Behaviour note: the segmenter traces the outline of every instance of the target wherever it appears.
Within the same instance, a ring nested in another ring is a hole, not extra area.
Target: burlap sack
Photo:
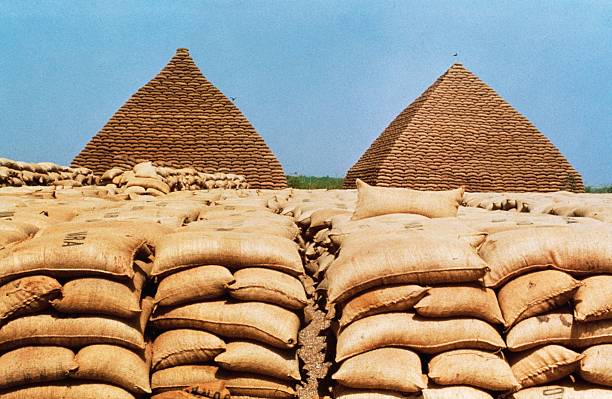
[[[152,368],[154,371],[181,365],[210,362],[217,355],[225,350],[226,345],[221,339],[210,333],[203,331],[184,329],[177,329],[164,332],[159,335],[152,344]]]
[[[215,362],[223,369],[236,372],[242,372],[251,373],[273,377],[284,381],[301,380],[298,360],[295,351],[291,352],[265,346],[257,343],[244,341],[235,341],[227,344],[226,350],[215,357]]]
[[[336,357],[337,362],[368,351],[384,347],[392,346],[407,347],[422,353],[437,353],[450,350],[468,348],[491,350],[497,350],[505,347],[505,343],[496,330],[490,325],[482,320],[469,318],[443,319],[426,319],[410,313],[386,313],[367,317],[353,322],[340,332],[337,342]]]
[[[585,380],[592,383],[605,386],[612,387],[612,344],[605,344],[603,345],[597,345],[586,349],[583,353],[583,357],[580,363],[579,372],[581,377]]]
[[[422,391],[422,399],[494,399],[491,395],[486,392],[479,389],[467,386],[456,386],[440,387],[430,386],[430,387]]]
[[[74,360],[74,354],[72,350],[66,348],[54,346],[40,346],[36,347],[25,347],[16,349],[0,355],[0,371],[2,369],[0,381],[0,389],[53,381],[62,380],[66,378],[77,369],[78,365]]]
[[[572,314],[568,311],[560,311],[532,317],[521,321],[510,330],[506,337],[507,346],[510,351],[521,351],[545,344],[558,344],[573,348],[583,348],[594,345],[608,343],[612,343],[612,320],[605,320],[586,323],[575,322]]]
[[[59,282],[51,277],[41,276],[34,276],[30,277],[26,277],[12,281],[0,287],[0,325],[9,319],[24,315],[32,314],[43,310],[49,307],[49,301],[61,295],[61,286]]]
[[[568,302],[580,287],[581,283],[564,272],[553,270],[545,270],[520,276],[510,281],[498,291],[498,301],[506,322],[505,326],[509,328],[521,320],[550,311]]]
[[[417,354],[407,349],[399,348],[380,348],[357,355],[344,361],[333,375],[332,378],[342,385],[352,388],[379,390],[387,390],[405,392],[418,392],[427,387],[427,377],[422,374],[420,358]]]
[[[612,318],[612,276],[606,275],[600,275],[587,278],[581,281],[583,285],[578,289],[574,298],[575,306],[574,313],[576,320],[582,322],[608,319]]]
[[[165,237],[156,250],[156,258],[152,275],[160,277],[194,266],[205,265],[221,265],[234,269],[249,267],[259,267],[277,270],[294,275],[304,274],[302,263],[295,243],[290,240],[268,235],[245,233],[224,233],[218,232],[211,234],[196,231],[175,233]]]
[[[135,186],[146,188],[144,189],[152,188],[167,194],[170,192],[170,187],[160,179],[154,178],[136,177],[129,180],[126,185],[126,189],[127,188]]]
[[[443,286],[429,288],[426,295],[414,306],[415,311],[422,316],[435,318],[444,317],[470,317],[482,319],[492,324],[503,324],[504,322],[497,300],[495,293],[493,290],[476,286]]]
[[[397,285],[372,289],[364,292],[352,298],[343,305],[341,317],[339,323],[342,328],[354,321],[362,318],[376,314],[394,312],[398,312],[410,309],[427,293],[428,289],[417,285]]]
[[[357,183],[358,197],[353,218],[355,220],[384,214],[399,213],[413,213],[422,215],[433,218],[438,217],[453,217],[457,215],[458,208],[462,201],[463,197],[464,189],[460,188],[454,190],[444,191],[419,191],[410,189],[379,187],[371,186],[357,178]]]
[[[220,380],[212,381],[213,382],[202,383],[186,388],[180,391],[173,390],[157,394],[151,397],[151,399],[199,399],[203,398],[218,399],[231,399],[231,395],[225,386],[224,382]]]
[[[135,396],[121,388],[107,384],[84,382],[79,381],[70,383],[62,382],[40,385],[33,385],[12,390],[0,392],[0,399],[112,399],[136,399]]]
[[[337,399],[394,399],[407,398],[406,394],[398,392],[382,390],[354,389],[338,385],[334,389],[334,398]],[[415,396],[413,397],[420,398],[419,396]]]
[[[190,223],[182,229],[186,231],[199,231],[211,233],[217,232],[257,233],[276,236],[292,240],[294,240],[300,231],[295,224],[288,224],[284,223],[280,224],[274,223],[278,220],[268,217],[256,217],[256,218],[240,216],[241,217],[231,217],[224,219],[201,220],[196,222]],[[269,214],[276,216],[276,214]]]
[[[565,382],[558,385],[549,385],[527,388],[513,394],[512,398],[515,399],[612,399],[612,390],[599,386],[579,383]]]
[[[228,284],[228,292],[232,298],[243,301],[256,301],[269,303],[293,310],[304,308],[308,302],[304,288],[300,280],[292,276],[279,271],[261,268],[247,268],[239,270],[234,273],[235,282]]]
[[[268,377],[251,374],[227,372],[219,373],[219,378],[225,382],[226,387],[230,392],[233,398],[242,396],[263,398],[270,399],[283,399],[294,398],[297,394],[291,385],[282,381]]]
[[[159,283],[155,297],[156,304],[160,306],[174,306],[192,302],[220,298],[224,296],[226,292],[226,286],[235,280],[229,270],[222,266],[208,265],[210,266],[200,266],[177,272],[166,277]]]
[[[583,356],[560,345],[547,345],[526,351],[517,353],[510,357],[509,360],[512,370],[522,388],[526,388],[539,385],[543,385],[563,378],[574,372],[577,368]]]
[[[165,329],[185,328],[202,329],[223,337],[256,340],[280,348],[293,348],[297,342],[297,336],[300,325],[300,320],[295,314],[288,310],[274,305],[256,302],[230,303],[223,301],[190,304],[167,310],[162,310],[151,318],[152,324],[158,328]]]
[[[202,383],[213,382],[217,380],[216,374],[219,367],[206,365],[182,365],[155,371],[151,377],[151,386],[154,392],[157,392],[169,389],[181,389]]]

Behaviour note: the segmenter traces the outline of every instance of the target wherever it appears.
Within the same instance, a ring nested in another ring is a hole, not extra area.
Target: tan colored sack
[[[159,370],[153,373],[151,379],[151,386],[154,392],[170,389],[181,389],[202,383],[212,382],[217,380],[216,374],[219,367],[206,365],[183,365]]]
[[[297,336],[300,325],[300,320],[295,314],[288,310],[274,305],[256,302],[230,303],[223,301],[197,303],[186,305],[172,309],[161,311],[151,318],[152,324],[160,329],[190,328],[206,330],[220,336],[225,337],[256,340],[280,348],[293,348],[297,342]]]
[[[424,298],[414,305],[415,311],[422,316],[435,318],[446,317],[472,317],[481,319],[493,324],[503,324],[504,322],[494,290],[475,286],[443,286],[437,287],[429,288]]]
[[[142,187],[146,189],[151,188],[160,191],[165,194],[168,194],[170,191],[170,187],[160,179],[154,178],[136,177],[131,179],[127,181],[126,188],[135,186]]]
[[[399,213],[411,213],[418,214],[433,218],[440,217],[453,217],[457,215],[458,208],[462,201],[464,190],[462,187],[454,190],[444,191],[421,191],[403,188],[392,188],[371,186],[357,178],[356,182],[358,193],[358,197],[354,213],[352,219],[355,220],[384,214]]]
[[[0,378],[0,388],[4,389],[9,387],[13,387],[60,380],[67,378],[78,366],[74,359],[74,353],[70,349],[52,346],[40,346],[38,347],[25,347],[13,350],[0,355],[0,370],[2,370],[2,378]]]
[[[43,315],[28,316],[11,320],[0,328],[0,351],[30,345],[55,345],[71,347],[76,347],[97,344],[108,344],[124,346],[136,350],[142,350],[145,346],[142,332],[138,326],[115,319],[90,316],[86,316],[75,318],[62,318],[52,315],[43,314]]]
[[[177,329],[164,332],[157,337],[153,343],[152,348],[152,370],[159,370],[176,366],[197,363],[205,363],[211,361],[217,355],[225,350],[226,344],[219,338],[207,332],[203,331],[184,329]]]
[[[342,385],[353,388],[407,392],[418,392],[427,387],[427,377],[422,374],[420,358],[415,352],[401,348],[380,348],[357,355],[344,361],[332,378]]]
[[[591,347],[584,351],[579,370],[580,376],[585,380],[592,383],[612,387],[612,344],[604,344]]]
[[[608,319],[612,318],[612,276],[608,275],[601,275],[587,278],[582,280],[583,286],[578,289],[574,298],[575,306],[574,313],[576,320],[582,322]]]
[[[151,393],[151,389],[149,379],[149,368],[142,357],[131,351],[121,347],[110,345],[91,345],[83,348],[78,352],[75,359],[78,365],[78,370],[75,371],[72,377],[85,380],[99,381],[121,387],[136,394]]]
[[[564,382],[563,384],[557,385],[547,385],[524,389],[513,394],[512,398],[515,399],[612,399],[612,390],[598,386],[569,382]]]
[[[226,387],[230,392],[233,397],[245,396],[250,397],[256,397],[270,399],[286,399],[298,396],[292,386],[282,381],[267,377],[243,373],[224,372],[218,375],[225,383]]]
[[[493,397],[484,391],[468,386],[450,386],[446,387],[430,387],[422,391],[422,399],[493,399]]]
[[[347,257],[340,256],[329,268],[326,274],[329,281],[328,298],[329,303],[342,302],[367,289],[384,285],[414,283],[423,285],[430,284],[459,283],[476,281],[484,276],[487,266],[469,245],[459,240],[447,240],[415,235],[409,239],[405,237],[390,241],[384,246],[364,247],[363,252]]]
[[[259,268],[248,268],[239,270],[234,273],[235,282],[228,285],[229,294],[232,298],[243,301],[256,301],[274,304],[289,309],[301,309],[305,307],[307,303],[306,293],[300,280],[290,275],[274,270]]]
[[[518,353],[511,357],[509,361],[513,372],[521,386],[523,388],[546,384],[563,378],[574,372],[577,368],[583,356],[560,345],[547,345],[545,346]]]
[[[496,330],[490,325],[482,320],[467,318],[445,319],[426,319],[410,313],[386,313],[367,317],[356,321],[347,326],[339,335],[337,340],[336,361],[339,362],[352,356],[379,348],[391,346],[407,347],[422,353],[437,353],[454,349],[470,348],[488,350],[497,350],[505,347],[505,343]]]
[[[603,223],[599,225],[576,225],[528,228],[501,232],[490,235],[481,247],[479,252],[483,259],[491,266],[491,270],[485,279],[487,286],[496,287],[521,274],[552,267],[573,274],[599,274],[612,273],[612,228],[608,227]]]
[[[568,302],[580,287],[581,283],[565,273],[557,270],[545,270],[524,275],[511,280],[499,290],[498,295],[499,304],[506,322],[505,326],[509,328],[521,320],[550,311]]]
[[[219,380],[205,383],[200,383],[196,385],[185,388],[181,391],[174,390],[165,392],[152,396],[151,399],[199,399],[203,397],[213,399],[230,399],[231,393],[226,389],[224,381]]]
[[[255,343],[243,341],[235,341],[227,344],[226,350],[214,358],[215,362],[222,368],[230,371],[252,373],[268,376],[288,381],[301,379],[297,354],[269,347]]]
[[[554,312],[522,320],[509,331],[506,337],[507,346],[510,351],[521,351],[545,344],[558,344],[573,348],[583,348],[594,345],[606,343],[612,343],[612,320],[607,320],[584,323],[575,322],[572,313],[566,312]]]
[[[41,311],[49,307],[49,301],[61,295],[61,286],[59,282],[51,277],[41,276],[33,276],[31,277],[26,277],[12,281],[0,287],[0,325],[10,318],[31,314]]]
[[[339,323],[342,328],[354,321],[362,318],[376,314],[394,312],[398,312],[410,309],[427,293],[428,289],[417,285],[397,285],[372,289],[359,294],[348,301],[342,308],[342,315]]]
[[[293,223],[289,224],[285,223],[278,224],[275,219],[278,215],[269,213],[265,213],[276,217],[246,217],[242,216],[238,217],[231,217],[224,219],[202,220],[187,224],[182,230],[189,231],[202,231],[211,234],[215,232],[225,232],[254,233],[271,235],[294,240],[299,233],[298,227]]]
[[[212,234],[197,232],[183,232],[171,234],[165,237],[156,250],[156,258],[152,275],[160,277],[194,266],[205,265],[221,265],[234,269],[249,267],[259,267],[277,270],[294,275],[301,275],[304,271],[297,247],[293,241],[275,236],[251,233],[226,233],[216,232]]]
[[[83,230],[64,234],[51,234],[34,238],[16,245],[6,250],[0,252],[0,281],[5,281],[29,274],[40,273],[64,276],[74,276],[81,277],[85,274],[97,274],[118,276],[131,279],[135,275],[132,266],[135,252],[144,244],[142,240],[115,233],[112,234],[106,231],[87,231]]]
[[[104,384],[84,382],[73,382],[69,383],[63,382],[58,382],[52,384],[34,385],[13,390],[0,392],[0,399],[112,399],[136,399],[133,395],[121,388],[110,385]]]
[[[355,389],[344,387],[338,384],[334,389],[334,398],[337,399],[403,399],[407,397],[404,393],[390,391],[380,390],[375,390]]]
[[[234,281],[232,274],[228,269],[222,266],[208,265],[210,266],[200,266],[177,272],[166,277],[159,283],[155,298],[155,302],[160,306],[174,306],[182,304],[204,300],[222,298],[225,294],[227,285]]]

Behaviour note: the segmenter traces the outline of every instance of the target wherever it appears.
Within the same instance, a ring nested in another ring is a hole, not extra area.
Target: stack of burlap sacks
[[[89,168],[73,168],[61,166],[50,162],[30,163],[20,161],[16,161],[4,158],[0,158],[0,187],[9,186],[17,187],[26,186],[50,186],[78,187],[86,185],[94,185],[98,183],[98,179]]]
[[[518,399],[554,397],[574,399],[612,397],[612,364],[610,356],[612,337],[610,274],[612,270],[612,230],[609,225],[594,221],[561,226],[551,225],[490,227],[495,231],[487,237],[455,217],[462,198],[462,190],[427,193],[409,190],[374,188],[358,181],[359,195],[352,221],[338,222],[328,235],[341,245],[339,255],[326,272],[322,286],[327,286],[330,315],[337,320],[336,370],[332,377],[336,383],[335,396],[339,398],[393,398],[411,395],[427,399],[490,398],[494,395],[512,393]],[[565,379],[572,373],[579,379],[576,383]],[[574,314],[567,306],[568,301],[575,304]],[[391,219],[402,220],[406,223],[389,223]],[[399,212],[413,215],[384,215]]]

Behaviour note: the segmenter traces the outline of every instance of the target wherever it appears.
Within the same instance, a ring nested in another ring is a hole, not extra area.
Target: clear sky
[[[457,59],[484,80],[547,135],[583,176],[588,185],[612,183],[612,1],[489,1],[423,1],[349,0],[154,1],[32,1],[0,0],[0,156],[29,161],[53,161],[66,165],[132,93],[156,75],[179,47],[186,47],[206,77],[236,103],[274,151],[288,173],[342,176],[393,119]]]

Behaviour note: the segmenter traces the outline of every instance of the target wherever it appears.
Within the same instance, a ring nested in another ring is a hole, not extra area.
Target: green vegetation
[[[339,178],[326,176],[322,177],[313,176],[293,175],[287,175],[287,180],[289,187],[301,189],[338,189],[342,188],[343,178]]]
[[[608,185],[606,186],[586,186],[584,190],[588,193],[612,193],[612,185]]]

